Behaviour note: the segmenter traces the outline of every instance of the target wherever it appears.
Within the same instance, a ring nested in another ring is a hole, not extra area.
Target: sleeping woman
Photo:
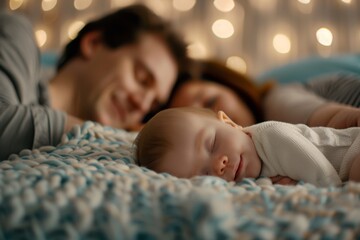
[[[329,75],[303,83],[279,84],[275,81],[262,84],[256,82],[247,76],[232,70],[219,62],[211,60],[199,60],[194,63],[194,69],[187,74],[183,74],[173,90],[167,107],[174,107],[195,106],[209,108],[215,111],[222,110],[238,124],[246,126],[266,120],[273,120],[291,123],[301,123],[312,127],[317,126],[324,126],[338,128],[344,128],[356,126],[360,126],[360,76],[353,74],[337,74]]]

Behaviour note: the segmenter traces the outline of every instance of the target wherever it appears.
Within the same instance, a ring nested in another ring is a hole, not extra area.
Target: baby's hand
[[[360,182],[360,155],[358,156],[354,159],[350,169],[349,178],[349,180],[354,181]]]
[[[288,185],[295,185],[299,182],[295,180],[288,177],[278,175],[276,176],[270,177],[271,180],[273,184]]]

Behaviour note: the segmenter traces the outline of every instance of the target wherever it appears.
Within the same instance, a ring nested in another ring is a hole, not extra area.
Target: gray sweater
[[[295,83],[280,85],[271,90],[269,94],[264,99],[265,119],[270,120],[282,121],[290,123],[301,123],[306,124],[310,116],[317,108],[326,103],[331,102],[335,102],[353,106],[356,107],[360,107],[360,76],[355,74],[334,74],[312,79],[305,83]]]
[[[40,55],[34,37],[32,26],[26,19],[20,16],[5,12],[0,12],[0,160],[7,159],[11,153],[17,153],[21,150],[35,148],[46,145],[55,145],[59,143],[63,132],[65,119],[65,114],[54,110],[49,107],[49,102],[47,86],[40,82]]]

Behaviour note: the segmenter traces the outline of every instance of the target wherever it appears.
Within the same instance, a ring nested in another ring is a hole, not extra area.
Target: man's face
[[[219,113],[218,118],[209,116],[202,116],[197,114],[184,112],[186,113],[179,113],[175,121],[171,125],[170,144],[171,146],[168,152],[158,161],[153,169],[158,172],[166,172],[178,177],[187,178],[199,175],[208,175],[217,176],[229,181],[239,181],[245,177],[255,178],[259,176],[261,167],[261,163],[256,151],[254,144],[250,136],[234,123],[229,124],[229,119]]]
[[[177,67],[173,57],[161,39],[153,35],[142,35],[138,44],[128,45],[113,49],[107,47],[102,44],[93,49],[94,52],[88,62],[86,70],[82,77],[78,86],[78,97],[76,100],[76,107],[79,117],[96,121],[100,123],[118,128],[128,128],[140,123],[145,114],[167,100],[171,89],[175,81],[177,73]]]

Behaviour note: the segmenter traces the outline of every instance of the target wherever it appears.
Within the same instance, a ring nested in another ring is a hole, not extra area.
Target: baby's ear
[[[235,128],[239,128],[242,129],[242,127],[231,120],[231,118],[226,115],[223,111],[218,111],[218,114],[217,115],[219,120],[223,122],[224,123],[228,124],[233,127]]]

